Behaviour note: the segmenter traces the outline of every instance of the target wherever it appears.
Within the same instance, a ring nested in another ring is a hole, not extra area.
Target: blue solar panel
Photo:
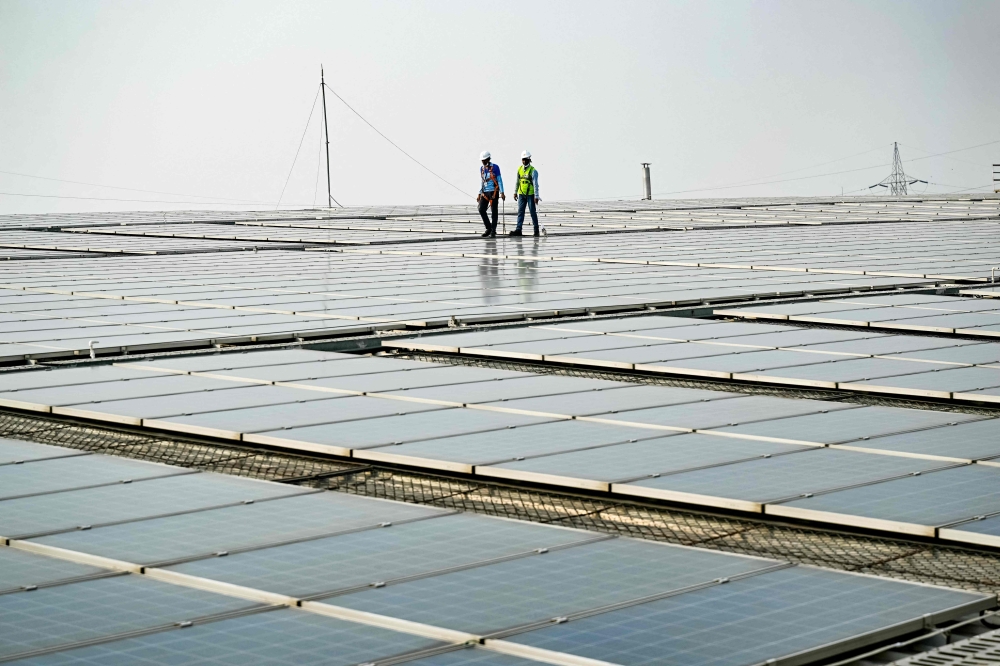
[[[71,530],[80,526],[135,519],[187,510],[300,493],[301,488],[211,473],[198,473],[143,481],[4,501],[0,513],[0,535],[8,537],[59,530]]]
[[[798,500],[788,503],[789,507],[929,526],[941,525],[967,518],[1000,512],[1000,468],[981,465],[968,465],[935,472]]]
[[[84,456],[37,461],[20,465],[0,466],[0,499],[16,497],[21,495],[51,492],[100,484],[142,479],[178,473],[180,469],[157,464],[102,455]]]
[[[330,601],[337,605],[479,634],[486,633],[604,605],[772,566],[771,561],[646,542],[617,539],[413,581],[338,597]]]
[[[433,640],[287,609],[265,612],[132,638],[50,654],[18,662],[38,666],[106,666],[110,664],[157,666],[175,666],[182,664],[228,665],[267,664],[277,666],[301,666],[305,664],[326,664],[344,666],[369,662],[441,645]]]
[[[511,555],[528,553],[536,549],[588,541],[595,538],[594,534],[575,530],[559,529],[528,523],[491,518],[470,514],[460,514],[395,526],[192,562],[170,567],[179,572],[295,596],[308,596],[466,565]]]
[[[76,531],[39,538],[41,543],[116,559],[145,564],[271,543],[403,520],[446,515],[445,511],[430,507],[400,503],[330,492],[322,492],[155,519],[150,519],[83,531]]]
[[[941,467],[941,461],[877,455],[825,448],[821,449],[807,449],[793,454],[659,477],[616,487],[618,491],[628,491],[630,486],[757,502],[771,501],[848,486]]]
[[[127,575],[41,589],[32,592],[0,595],[0,656],[7,657],[24,652],[87,640],[253,606],[252,602],[168,584],[133,575]]]
[[[861,638],[864,634],[887,629],[889,637],[922,628],[924,615],[951,611],[952,617],[971,611],[988,598],[981,595],[798,566],[558,625],[511,637],[510,641],[614,663],[634,665],[665,664],[681,666],[742,666],[820,650],[829,646],[831,654],[838,652],[837,643],[850,640],[858,647],[881,637]],[[960,605],[970,605],[966,611],[954,611]],[[810,661],[824,654],[818,651]]]
[[[106,572],[106,570],[95,567],[57,559],[10,548],[0,548],[0,593],[25,586],[38,585]]]

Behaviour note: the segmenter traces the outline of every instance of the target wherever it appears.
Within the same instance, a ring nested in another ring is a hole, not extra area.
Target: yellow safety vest
[[[517,193],[520,195],[534,195],[535,192],[533,176],[536,170],[530,163],[526,168],[524,165],[518,166],[518,180]]]

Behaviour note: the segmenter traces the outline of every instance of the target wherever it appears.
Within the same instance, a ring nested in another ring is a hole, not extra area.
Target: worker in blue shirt
[[[491,156],[489,151],[482,151],[480,158],[482,163],[480,174],[482,183],[477,199],[479,206],[479,211],[487,231],[481,237],[495,237],[498,220],[498,199],[505,199],[503,183],[499,167],[491,162]],[[492,208],[492,222],[487,218],[487,207]]]
[[[508,235],[521,237],[526,207],[529,209],[534,229],[534,236],[539,236],[539,223],[537,214],[536,205],[539,201],[538,171],[531,164],[531,153],[526,150],[521,154],[522,164],[518,169],[518,177],[515,197],[518,202],[518,210],[516,228]]]

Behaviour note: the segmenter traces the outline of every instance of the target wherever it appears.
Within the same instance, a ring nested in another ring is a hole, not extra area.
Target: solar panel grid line
[[[68,585],[80,582],[84,582],[123,575],[127,575],[127,572],[113,571],[102,571],[93,573],[52,580],[38,581],[32,583],[4,589],[0,587],[0,596],[10,594],[28,592],[63,585]]]
[[[414,662],[420,663],[424,661],[431,660],[436,657],[465,650],[471,650],[482,649],[472,645],[461,645],[447,644],[445,645],[411,651],[389,657],[379,658],[369,662],[363,662],[357,666],[395,666],[399,664]]]
[[[23,460],[0,461],[0,467],[10,465],[17,465],[46,460],[51,460],[91,455],[91,452],[81,451],[73,452]]]

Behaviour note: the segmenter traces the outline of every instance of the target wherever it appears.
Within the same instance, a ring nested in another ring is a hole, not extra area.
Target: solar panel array
[[[966,541],[961,525],[1000,513],[1000,427],[996,419],[978,415],[654,386],[317,351],[288,350],[156,359],[133,363],[19,373],[7,378],[0,405],[41,412],[378,462],[776,515]],[[877,506],[850,499],[859,492],[883,494],[887,501]],[[894,500],[912,486],[924,503]],[[835,511],[824,508],[827,501],[847,502]]]
[[[706,222],[747,221],[754,223],[810,221],[897,221],[905,219],[985,219],[998,216],[998,198],[990,195],[964,196],[959,195],[928,199],[917,196],[889,199],[868,197],[812,198],[675,199],[671,200],[546,202],[541,206],[540,215],[601,220],[631,220],[637,215],[649,221],[691,221]],[[219,223],[260,222],[310,222],[329,220],[387,220],[411,218],[432,220],[437,219],[480,222],[474,206],[470,205],[420,206],[359,206],[342,208],[269,211],[169,211],[51,214],[17,214],[0,216],[0,227],[53,229],[80,226],[131,224],[162,224],[178,222]]]
[[[565,664],[795,664],[830,656],[995,606],[997,597],[795,565],[785,562],[643,541],[202,472],[34,445],[35,459],[0,466],[11,478],[60,479],[31,498],[3,498],[0,519],[0,661],[30,664],[184,663],[365,664],[411,663],[426,666]],[[107,481],[80,487],[77,474],[40,471],[57,465],[84,466]],[[24,455],[26,444],[0,439],[0,461]]]
[[[436,335],[383,341],[385,346],[393,348],[632,371],[682,377],[707,378],[789,386],[797,386],[978,403],[1000,403],[1000,343],[965,339],[809,328],[785,325],[733,322],[665,316],[642,317],[554,324],[502,330]],[[781,314],[809,308],[819,313],[800,316],[806,321],[836,322],[839,312],[822,312],[827,307],[853,308],[850,313],[887,312],[908,318],[891,321],[893,329],[931,325],[912,323],[926,319],[943,324],[941,312],[955,311],[982,301],[916,294],[797,304],[745,310],[747,319],[798,319],[799,315]],[[995,338],[994,329],[1000,334],[1000,325],[986,324],[976,337]],[[716,314],[741,314],[744,310],[716,310]]]
[[[1000,218],[1000,210],[994,201],[943,203],[846,203],[715,208],[692,207],[660,210],[595,211],[560,208],[541,214],[540,220],[547,234],[656,230],[679,230],[810,225],[851,224]],[[462,214],[440,215],[389,215],[351,219],[343,213],[333,216],[320,214],[307,218],[198,222],[199,217],[174,223],[156,223],[149,220],[130,220],[87,227],[71,224],[66,230],[81,233],[155,237],[297,242],[309,244],[384,244],[467,238],[480,233],[482,224],[477,212],[471,209]],[[504,220],[515,216],[504,213]]]
[[[307,454],[580,494],[682,504],[687,510],[732,511],[990,547],[1000,547],[1000,430],[986,403],[1000,402],[1000,315],[989,298],[999,247],[1000,197],[909,198],[888,201],[863,198],[544,203],[544,237],[475,239],[481,223],[472,206],[396,207],[224,213],[211,211],[0,216],[0,364],[40,364],[0,374],[0,407],[106,424]],[[997,598],[767,560],[226,476],[20,441],[0,440],[0,661],[45,664],[301,663],[471,665],[804,664],[997,606]],[[228,346],[338,338],[362,352],[385,347],[618,372],[623,381],[458,364],[303,349],[227,351]],[[629,373],[820,389],[813,399],[634,383]],[[848,402],[851,392],[987,405],[979,408],[915,409]],[[140,352],[149,356],[129,362],[48,365],[49,361]],[[648,314],[666,308],[744,318],[731,322]],[[226,353],[158,354],[213,346]],[[464,329],[497,322],[521,323],[521,328]],[[807,302],[742,306],[761,299]],[[935,295],[962,290],[984,298]]]
[[[91,339],[97,353],[108,353],[367,333],[384,329],[498,321],[522,321],[528,317],[546,317],[593,312],[642,311],[650,308],[717,301],[722,303],[778,294],[845,293],[927,282],[865,275],[833,275],[691,267],[657,267],[616,263],[546,262],[487,255],[460,257],[373,255],[274,251],[263,253],[232,253],[0,263],[1,359],[13,362],[27,358],[55,358],[89,353]]]

